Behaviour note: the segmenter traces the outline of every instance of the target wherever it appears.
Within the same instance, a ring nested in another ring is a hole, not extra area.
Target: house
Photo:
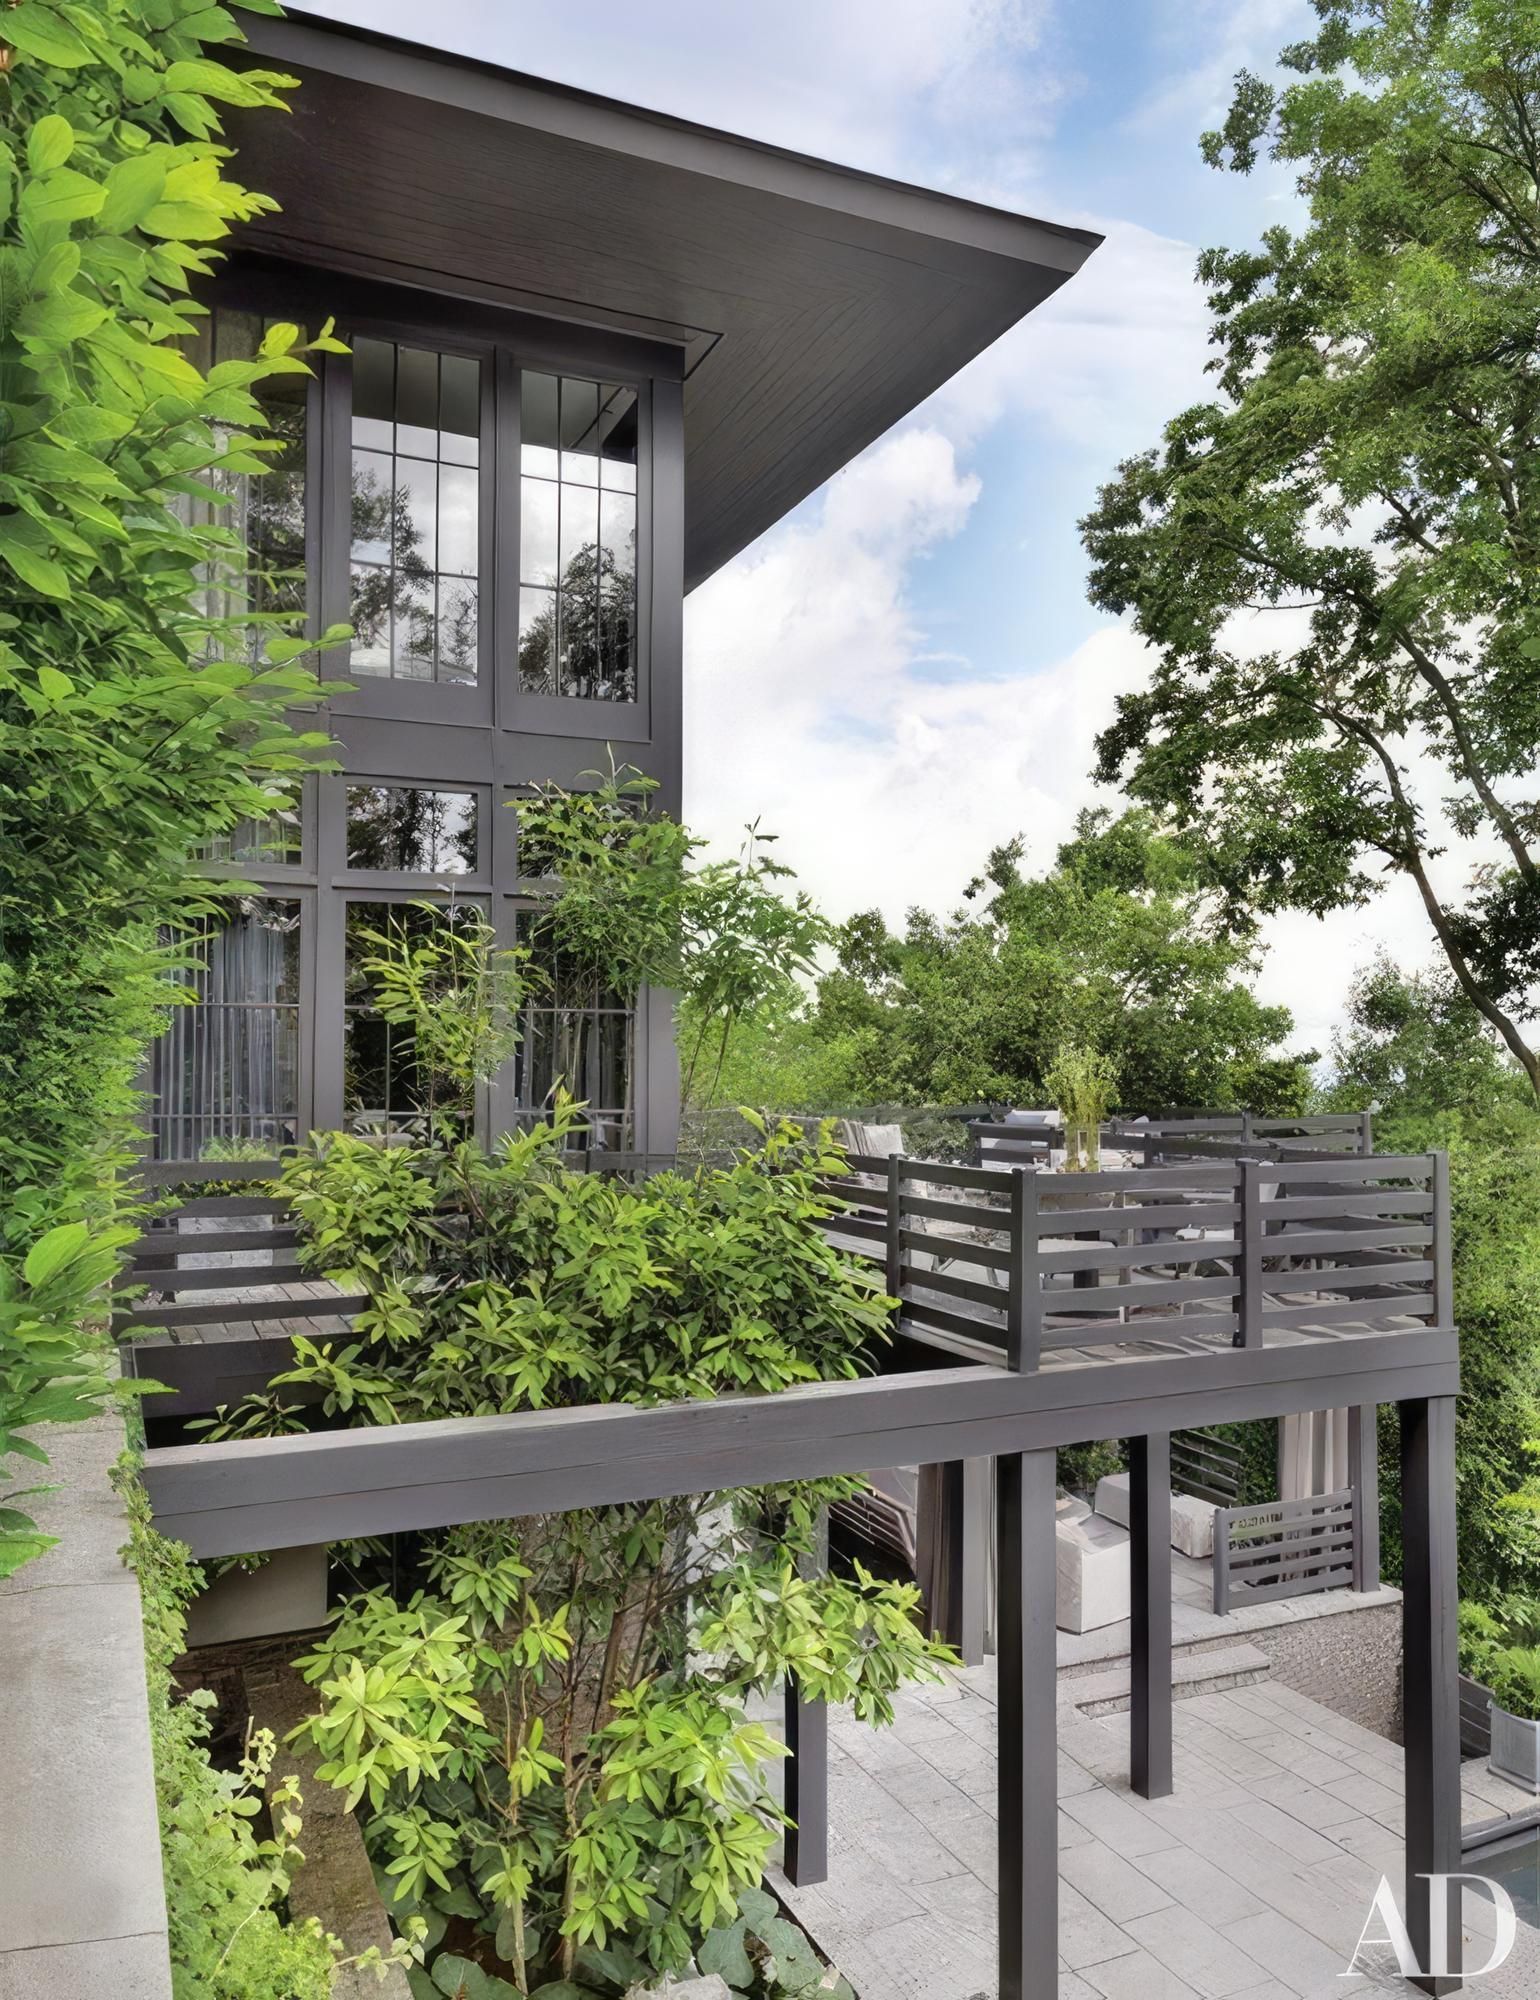
[[[244,228],[210,295],[212,355],[249,354],[266,321],[335,319],[352,350],[297,390],[282,380],[269,408],[287,447],[270,474],[241,484],[236,511],[264,565],[291,572],[281,607],[355,626],[354,641],[321,660],[341,768],[310,782],[300,812],[282,825],[237,828],[208,861],[262,888],[210,942],[196,1008],[181,1009],[155,1060],[154,1151],[165,1162],[271,1151],[314,1128],[399,1129],[415,1112],[410,1055],[369,1007],[358,967],[366,932],[435,920],[412,906],[422,898],[483,910],[509,944],[520,934],[520,864],[510,798],[533,781],[575,782],[613,755],[656,780],[661,808],[680,812],[682,599],[1078,271],[1099,240],[1093,233],[1009,214],[376,34],[296,15],[249,23],[254,59],[300,78],[291,117],[231,116],[243,181],[278,198],[282,210]],[[514,1063],[474,1110],[477,1130],[494,1138],[563,1082],[590,1106],[596,1146],[667,1152],[676,1136],[677,1081],[667,1000],[645,997],[635,1018],[603,992],[563,990],[558,977],[542,993]]]

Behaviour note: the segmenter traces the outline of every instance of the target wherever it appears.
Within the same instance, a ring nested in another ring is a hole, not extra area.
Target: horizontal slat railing
[[[1217,1508],[1214,1518],[1213,1607],[1219,1616],[1247,1605],[1353,1585],[1355,1494],[1349,1489],[1330,1494],[1240,1508]]]
[[[1449,1325],[1447,1192],[1438,1156],[1337,1156],[1193,1161],[1091,1173],[1049,1173],[1030,1165],[963,1168],[902,1157],[855,1162],[852,1177],[827,1183],[843,1204],[829,1231],[859,1255],[882,1240],[886,1282],[911,1330],[994,1349],[1011,1365],[1033,1368],[1044,1351],[1120,1347],[1144,1351],[1173,1340],[1194,1352],[1219,1341],[1254,1346],[1268,1338],[1336,1338],[1342,1330],[1391,1331],[1421,1322]]]

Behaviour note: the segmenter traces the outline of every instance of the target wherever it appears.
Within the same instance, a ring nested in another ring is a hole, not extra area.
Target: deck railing
[[[1212,1160],[1096,1173],[1048,1174],[1029,1167],[960,1166],[904,1158],[851,1160],[852,1175],[827,1183],[845,1204],[830,1233],[880,1266],[909,1333],[928,1343],[1031,1371],[1053,1350],[1160,1343],[1254,1346],[1267,1341],[1451,1323],[1447,1166],[1442,1155]]]
[[[1214,1516],[1213,1609],[1218,1616],[1249,1605],[1355,1586],[1356,1496],[1352,1488],[1336,1492],[1236,1508],[1219,1508]]]

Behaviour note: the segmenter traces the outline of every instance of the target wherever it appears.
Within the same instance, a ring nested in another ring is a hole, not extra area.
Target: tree
[[[1225,127],[1202,141],[1209,162],[1246,173],[1262,150],[1299,165],[1308,225],[1268,229],[1256,250],[1204,252],[1218,396],[1175,417],[1159,446],[1125,461],[1082,526],[1094,603],[1131,619],[1158,654],[1149,688],[1126,697],[1099,743],[1099,772],[1196,835],[1235,929],[1274,909],[1325,911],[1365,903],[1391,874],[1414,883],[1456,982],[1540,1090],[1531,994],[1540,970],[1540,810],[1526,788],[1540,749],[1540,212],[1540,8],[1523,0],[1315,0],[1320,33],[1281,58],[1299,79],[1280,89],[1242,73]],[[1488,856],[1460,894],[1435,880],[1443,811],[1456,834],[1480,839]]]
[[[943,1104],[997,1099],[1020,1103],[1047,1102],[1047,1077],[1062,1047],[1075,1044],[1100,1051],[1116,1072],[1119,1109],[1132,1114],[1193,1105],[1284,1111],[1299,1109],[1308,1091],[1307,1057],[1276,1053],[1291,1027],[1288,1011],[1259,1004],[1248,983],[1257,961],[1250,942],[1222,934],[1191,851],[1160,834],[1148,813],[1086,812],[1048,874],[1024,876],[1020,841],[996,849],[959,910],[946,919],[912,910],[903,936],[893,936],[875,911],[856,916],[840,932],[838,968],[819,984],[815,1019],[824,1038],[848,1051],[845,1101]]]
[[[1327,1095],[1334,1107],[1362,1109],[1372,1104],[1389,1114],[1454,1111],[1481,1118],[1523,1086],[1517,1071],[1505,1058],[1493,1034],[1445,968],[1432,973],[1405,973],[1383,952],[1355,975],[1348,998],[1346,1026],[1334,1032],[1329,1060],[1333,1076]]]

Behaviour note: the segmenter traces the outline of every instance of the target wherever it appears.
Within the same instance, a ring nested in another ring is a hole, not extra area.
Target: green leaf
[[[63,167],[26,184],[22,191],[19,206],[23,221],[35,227],[55,223],[66,223],[96,216],[104,204],[106,192],[104,185],[69,167]]]
[[[92,61],[92,51],[76,28],[40,0],[29,0],[27,5],[6,11],[3,39],[24,53],[46,64],[61,68],[77,68]]]
[[[161,199],[164,190],[168,163],[162,150],[157,148],[148,153],[135,156],[115,164],[107,178],[105,199],[98,216],[99,225],[106,231],[120,233],[138,226]]]
[[[74,691],[74,684],[62,671],[44,664],[37,671],[38,685],[53,704],[67,699]]]
[[[75,133],[68,119],[57,113],[50,113],[38,120],[29,134],[27,149],[28,164],[34,173],[42,173],[61,166],[68,160],[74,148]]]
[[[90,1227],[84,1222],[72,1222],[51,1228],[32,1246],[23,1263],[22,1272],[24,1280],[33,1287],[40,1287],[78,1258],[90,1243]],[[40,681],[43,673],[51,670],[42,668],[39,675]]]
[[[16,330],[24,338],[66,343],[76,341],[95,331],[108,317],[107,308],[75,291],[66,289],[30,302],[17,317]]]
[[[25,1564],[38,1558],[58,1542],[59,1537],[28,1531],[0,1531],[0,1581],[18,1572]]]
[[[26,530],[37,525],[14,517],[0,519],[0,555],[29,587],[47,596],[68,600],[72,594],[68,573],[59,563],[33,546],[26,536]]]

